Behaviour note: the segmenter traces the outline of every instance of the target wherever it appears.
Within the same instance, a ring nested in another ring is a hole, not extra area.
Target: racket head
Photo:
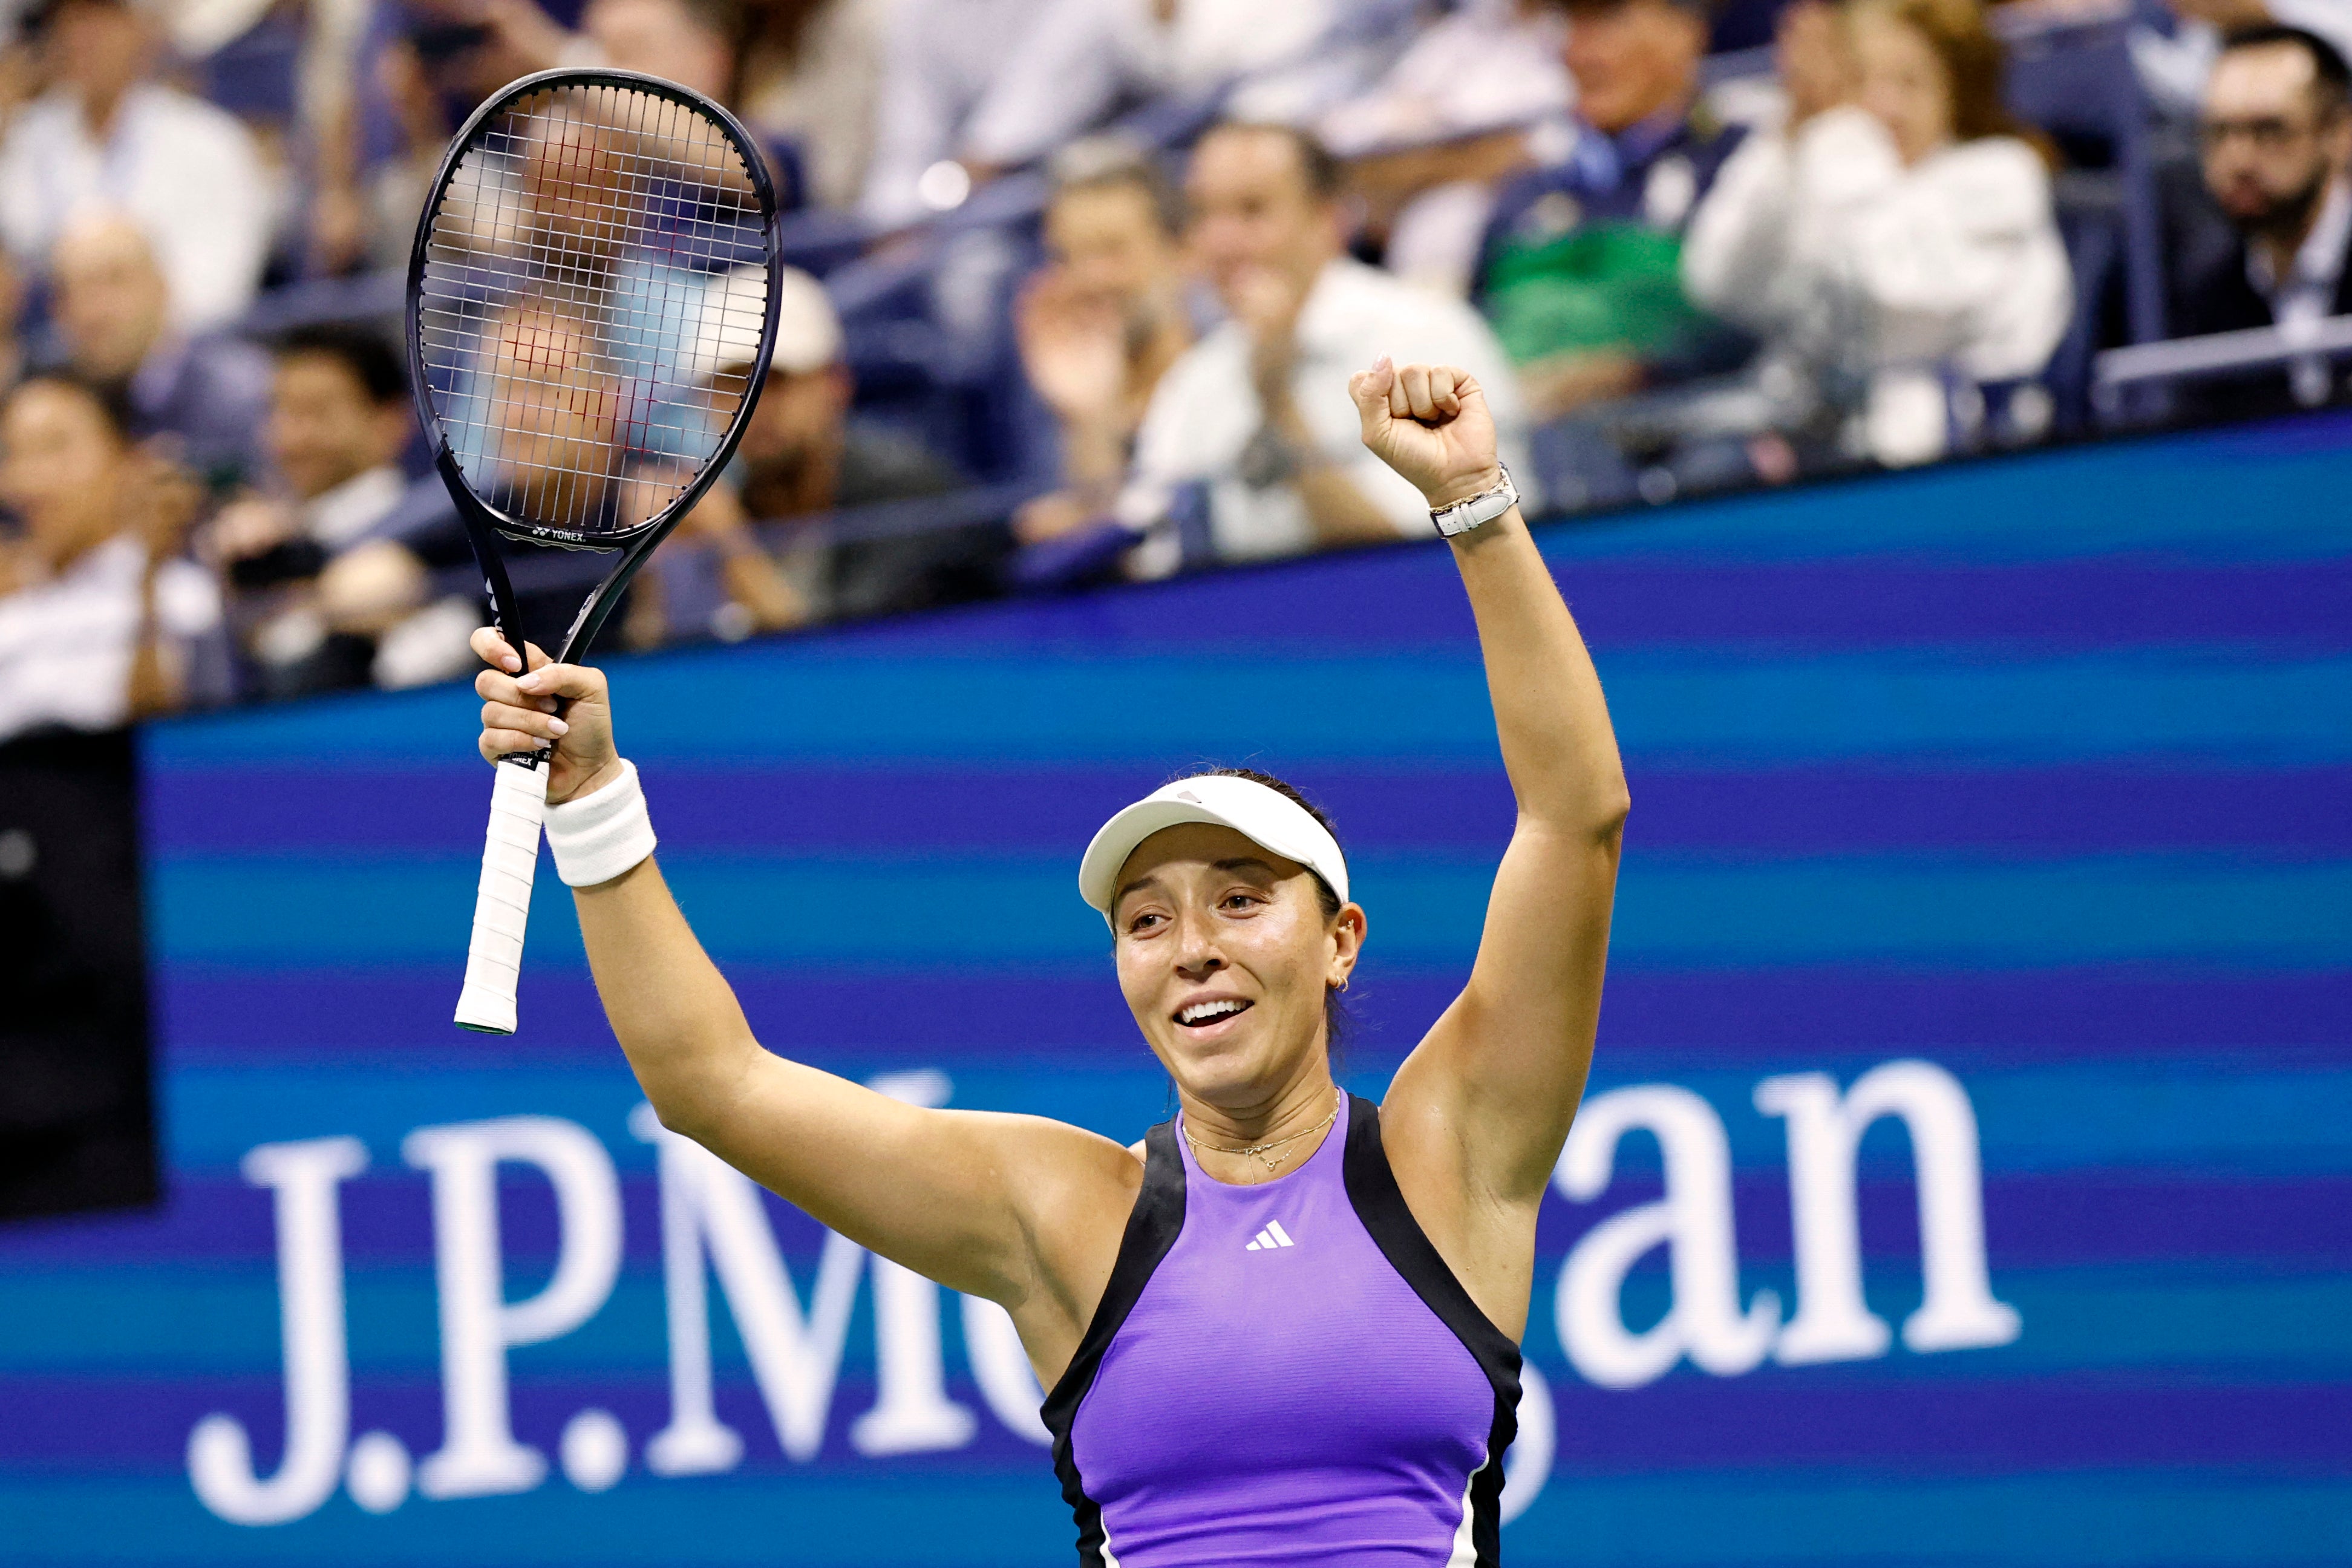
[[[450,142],[419,219],[409,265],[407,347],[419,416],[506,626],[513,616],[498,541],[624,552],[620,566],[585,606],[567,645],[592,634],[626,574],[715,480],[740,442],[769,370],[777,322],[779,247],[774,189],[763,158],[739,121],[698,92],[657,78],[621,70],[557,69],[520,79],[480,105]]]

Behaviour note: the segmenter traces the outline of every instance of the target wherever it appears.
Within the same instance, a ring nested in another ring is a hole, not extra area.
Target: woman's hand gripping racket
[[[637,567],[709,487],[735,449],[766,375],[776,328],[778,258],[774,189],[750,137],[726,111],[683,87],[631,72],[558,70],[520,79],[477,110],[452,142],[425,205],[410,258],[407,339],[420,416],[486,581],[502,644],[519,656],[526,647],[508,563],[545,548],[611,552],[613,563],[555,646],[556,663],[584,655]],[[522,943],[550,773],[536,745],[500,757],[457,1024],[482,1032],[512,1033]],[[565,778],[555,799],[592,781]]]

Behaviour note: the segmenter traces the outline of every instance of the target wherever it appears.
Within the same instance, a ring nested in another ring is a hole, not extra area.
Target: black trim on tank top
[[[1495,1411],[1487,1448],[1487,1461],[1471,1479],[1472,1539],[1478,1568],[1494,1568],[1499,1562],[1500,1499],[1504,1455],[1516,1435],[1522,1359],[1519,1347],[1487,1318],[1442,1258],[1412,1213],[1397,1184],[1381,1139],[1379,1107],[1351,1094],[1343,1163],[1344,1185],[1357,1215],[1390,1264],[1471,1353],[1489,1382],[1495,1395]]]
[[[1104,1356],[1156,1269],[1176,1240],[1183,1225],[1186,1203],[1186,1174],[1172,1121],[1154,1126],[1146,1136],[1145,1175],[1128,1221],[1111,1276],[1075,1356],[1045,1400],[1040,1413],[1052,1436],[1055,1470],[1078,1526],[1077,1557],[1082,1568],[1106,1568],[1100,1505],[1087,1496],[1075,1458],[1072,1434],[1076,1413],[1094,1381]]]

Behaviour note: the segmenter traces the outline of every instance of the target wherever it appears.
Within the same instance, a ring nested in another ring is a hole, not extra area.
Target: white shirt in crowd
[[[1309,52],[1330,31],[1339,13],[1330,0],[1182,0],[1171,9],[1160,0],[1048,0],[974,110],[967,139],[971,152],[983,161],[1004,164],[1024,163],[1091,127],[1122,101],[1136,98],[1204,94],[1230,81],[1285,68],[1315,66]],[[1244,119],[1288,118],[1296,107],[1266,83],[1252,88],[1256,101],[1230,104],[1229,112]]]
[[[37,268],[66,225],[92,208],[122,212],[139,222],[152,242],[170,289],[174,324],[192,332],[222,326],[241,316],[255,294],[268,253],[272,205],[268,182],[249,132],[227,112],[174,89],[146,82],[131,89],[120,105],[110,132],[102,143],[91,135],[76,96],[55,89],[24,110],[0,146],[0,238],[17,258]]]
[[[1685,232],[1681,268],[1692,300],[1819,363],[1842,363],[1870,376],[1874,454],[1893,461],[1937,455],[1905,444],[1928,438],[1942,446],[1941,377],[1948,373],[1981,384],[2038,374],[2063,336],[2074,307],[2071,271],[2055,220],[2047,168],[2032,147],[2016,137],[1986,137],[1951,145],[1906,168],[1883,124],[1851,106],[1819,114],[1793,135],[1755,134],[1726,165]],[[1933,398],[1933,419],[1895,415],[1896,406],[1921,415]]]
[[[124,532],[85,552],[58,575],[0,598],[0,741],[40,726],[58,724],[79,730],[105,730],[128,721],[131,675],[142,626],[142,580],[147,564],[144,546],[134,535]],[[153,616],[169,654],[184,665],[187,645],[219,626],[221,600],[211,576],[191,563],[173,559],[158,567],[153,585]]]
[[[874,154],[892,9],[890,0],[827,0],[810,15],[788,69],[750,83],[743,109],[747,119],[761,130],[786,136],[796,142],[814,204],[832,210],[849,210],[857,205]]]
[[[1567,21],[1557,10],[1523,7],[1513,0],[1468,0],[1422,30],[1370,88],[1323,114],[1316,129],[1335,155],[1349,159],[1399,149],[1413,149],[1534,125],[1567,116],[1574,103],[1574,85],[1562,59]]]
[[[362,541],[404,498],[409,485],[400,468],[387,463],[364,470],[311,499],[299,509],[302,531],[331,553],[339,552]]]
[[[1509,132],[1566,139],[1575,89],[1562,59],[1567,18],[1555,9],[1522,6],[1514,0],[1467,0],[1421,32],[1370,87],[1322,114],[1316,129],[1335,155],[1350,158],[1424,148]],[[1393,216],[1383,257],[1385,268],[1411,281],[1459,296],[1468,294],[1496,190],[1491,182],[1465,179],[1443,182],[1419,192]]]
[[[297,516],[301,534],[320,545],[329,557],[340,555],[362,541],[400,501],[405,491],[405,480],[397,467],[383,465],[362,471],[299,505]],[[311,655],[328,637],[330,628],[320,608],[307,595],[259,622],[248,634],[256,653],[266,664],[288,666]]]
[[[934,164],[963,153],[966,129],[973,111],[1041,9],[1041,0],[900,0],[891,19],[884,57],[875,140],[859,210],[869,222],[887,227],[915,222],[932,214],[921,192],[922,174]]]
[[[2333,313],[2352,239],[2352,180],[2340,176],[2332,181],[2310,230],[2284,277],[2278,275],[2267,248],[2252,245],[2247,247],[2246,270],[2250,284],[2270,302],[2273,322],[2291,332],[2312,327]],[[2333,387],[2333,374],[2326,359],[2315,357],[2294,361],[2289,367],[2290,382],[2298,401],[2309,406],[2326,401]]]
[[[451,679],[475,667],[468,639],[481,615],[473,595],[461,594],[436,599],[402,617],[379,635],[371,673],[377,686],[402,689]],[[301,531],[336,559],[372,541],[380,524],[394,513],[409,493],[411,483],[398,467],[387,464],[367,469],[303,503],[299,512]],[[249,633],[254,653],[266,663],[286,667],[308,658],[325,641],[331,628],[323,606],[312,595],[306,595],[258,624]]]
[[[1465,303],[1404,282],[1349,258],[1328,262],[1302,308],[1297,323],[1292,397],[1318,447],[1407,539],[1430,534],[1428,505],[1417,489],[1365,449],[1348,382],[1384,353],[1400,364],[1418,362],[1457,365],[1477,378],[1495,417],[1506,462],[1532,502],[1532,476],[1525,461],[1526,409],[1507,359],[1486,322]],[[1139,433],[1129,481],[1116,508],[1120,520],[1138,529],[1162,523],[1183,486],[1207,484],[1210,537],[1218,558],[1229,561],[1277,557],[1312,551],[1317,541],[1301,496],[1286,482],[1254,489],[1238,472],[1244,452],[1265,421],[1252,383],[1250,339],[1242,326],[1229,321],[1210,331],[1169,369],[1155,390]],[[1134,568],[1142,575],[1160,575],[1177,568],[1181,545],[1171,529],[1161,525],[1137,552]]]

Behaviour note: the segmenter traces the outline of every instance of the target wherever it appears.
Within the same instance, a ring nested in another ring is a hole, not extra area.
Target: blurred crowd
[[[2091,367],[2105,348],[2267,328],[2284,344],[2157,391],[2142,419],[2242,417],[2347,396],[2335,318],[2352,316],[2351,0],[17,0],[0,7],[0,739],[52,725],[98,729],[177,707],[454,678],[483,607],[466,543],[416,430],[397,308],[417,209],[448,136],[478,100],[535,68],[608,64],[685,82],[732,107],[768,156],[789,210],[778,350],[737,458],[638,578],[607,639],[646,647],[1425,534],[1423,500],[1360,448],[1345,380],[1381,354],[1465,365],[1485,386],[1522,494],[1554,513],[1768,484],[2088,434],[2116,412]],[[589,583],[575,569],[525,584],[559,626]]]

